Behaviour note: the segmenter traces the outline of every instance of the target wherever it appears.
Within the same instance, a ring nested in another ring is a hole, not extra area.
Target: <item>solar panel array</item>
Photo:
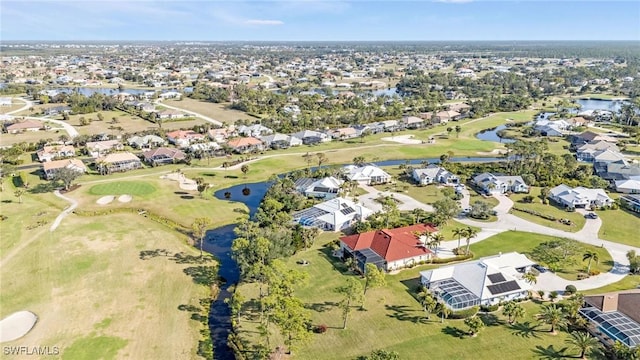
[[[506,281],[502,273],[496,273],[494,274],[487,275],[492,284],[494,284]]]
[[[489,285],[488,284],[487,288],[491,293],[493,295],[500,294],[517,290],[521,289],[517,281],[513,280],[512,281],[502,282],[497,284]]]
[[[345,208],[344,208],[339,211],[344,215],[347,215],[352,213],[356,211],[353,208],[349,207]]]
[[[624,344],[630,347],[640,346],[640,324],[639,324],[622,313],[617,311],[607,312],[606,313],[594,307],[588,307],[580,310],[580,313],[587,318],[599,325],[599,329],[605,333],[614,340],[618,340]]]

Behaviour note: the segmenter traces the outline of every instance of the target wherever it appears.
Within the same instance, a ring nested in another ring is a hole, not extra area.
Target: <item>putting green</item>
[[[150,194],[156,191],[156,188],[152,185],[148,183],[139,181],[123,181],[119,182],[114,182],[96,185],[90,188],[90,193],[94,195],[137,195],[142,196]]]

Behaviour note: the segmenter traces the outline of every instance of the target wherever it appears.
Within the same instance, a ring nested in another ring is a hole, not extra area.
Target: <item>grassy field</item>
[[[585,291],[582,292],[587,295],[592,294],[599,294],[609,292],[619,291],[633,289],[637,289],[640,285],[640,275],[628,275],[621,280],[612,284],[607,285],[603,287],[598,288]]]
[[[228,124],[232,124],[241,119],[246,120],[254,121],[254,118],[241,111],[226,108],[227,104],[219,104],[200,101],[188,98],[184,98],[181,100],[167,100],[163,102],[169,105],[194,112]]]
[[[630,212],[623,210],[606,210],[596,212],[602,220],[602,226],[599,232],[599,237],[604,239],[629,245],[637,247],[640,247],[640,236],[638,236],[638,232],[640,224],[640,218]]]
[[[108,183],[95,185],[90,188],[89,192],[94,195],[120,195],[124,194],[140,196],[146,196],[156,191],[155,187],[146,182],[138,181],[124,181],[122,182],[110,182]]]
[[[319,241],[312,249],[299,253],[286,261],[290,266],[308,273],[309,283],[297,289],[296,295],[306,303],[310,311],[314,324],[326,324],[329,329],[325,334],[314,334],[310,342],[295,352],[292,358],[299,359],[350,359],[370,353],[373,349],[384,349],[397,351],[401,359],[424,359],[427,353],[429,359],[466,359],[472,351],[480,359],[529,359],[539,357],[539,349],[550,347],[561,348],[567,333],[561,332],[556,336],[549,335],[545,326],[537,328],[533,316],[539,312],[539,305],[532,303],[524,303],[527,313],[522,325],[508,326],[502,316],[496,313],[498,318],[486,319],[492,324],[483,329],[476,338],[459,337],[466,328],[461,320],[447,320],[443,323],[433,316],[427,321],[419,304],[412,295],[418,282],[417,268],[387,277],[387,283],[385,287],[370,290],[367,294],[366,311],[355,310],[350,314],[346,330],[341,329],[342,323],[341,313],[336,304],[341,298],[332,290],[344,284],[348,276],[342,264],[336,261],[321,245],[332,237],[323,235],[323,241]],[[250,302],[244,306],[244,315],[241,322],[241,336],[255,341],[257,321],[252,312],[252,306]],[[257,287],[250,284],[241,286],[239,290],[249,298],[257,296]],[[309,266],[301,267],[295,263],[300,259],[309,260]],[[280,337],[274,336],[271,344],[281,343]]]
[[[106,133],[104,134],[119,135],[129,133],[134,133],[148,130],[157,129],[158,125],[137,116],[133,116],[127,113],[120,111],[101,111],[102,116],[104,117],[104,121],[98,121],[98,113],[94,113],[78,115],[71,115],[68,122],[77,129],[80,134],[92,135]],[[172,130],[185,128],[192,128],[197,125],[207,124],[205,120],[192,118],[194,119],[175,121],[163,121],[162,128],[166,130]],[[81,117],[92,120],[89,125],[81,126],[80,121]],[[113,117],[117,118],[117,123],[112,122]],[[119,126],[124,130],[118,130]]]
[[[513,210],[512,214],[532,222],[548,227],[571,232],[576,232],[580,230],[584,227],[586,221],[583,215],[577,212],[568,212],[556,206],[552,203],[545,205],[541,204],[540,193],[540,187],[531,187],[531,190],[529,194],[513,194],[509,197],[514,203],[515,207],[536,211],[542,214],[550,215],[558,219],[569,219],[574,225],[566,225],[559,222],[549,220],[527,213]],[[534,203],[525,203],[521,202],[524,197],[529,195],[534,197]]]
[[[515,251],[528,255],[538,244],[558,238],[555,237],[532,233],[512,231],[508,231],[496,235],[475,244],[471,244],[471,250],[474,254],[476,258],[486,256]],[[582,261],[582,253],[587,250],[595,251],[599,257],[599,263],[592,262],[591,270],[597,270],[601,272],[607,272],[612,269],[613,261],[606,249],[586,244],[580,244],[584,250],[571,257],[563,268],[557,270],[556,274],[564,278],[571,280],[576,280],[578,273],[586,271],[587,263]]]
[[[19,143],[23,142],[30,143],[36,143],[43,140],[57,141],[61,134],[67,135],[67,133],[64,129],[60,128],[56,128],[45,131],[44,130],[38,131],[30,131],[14,134],[0,133],[0,147],[9,146]],[[55,128],[58,125],[54,125]]]
[[[3,264],[0,273],[2,284],[0,318],[13,312],[26,309],[38,314],[38,322],[26,338],[5,345],[38,346],[59,346],[62,359],[169,358],[194,358],[200,329],[204,326],[198,321],[191,320],[191,313],[178,310],[180,304],[199,306],[200,299],[207,297],[210,290],[193,282],[183,271],[194,264],[179,264],[167,257],[140,260],[139,253],[143,250],[163,248],[173,253],[180,252],[196,255],[196,251],[185,243],[185,238],[137,215],[123,214],[88,218],[73,215],[66,218],[55,232],[31,235],[36,237],[28,247]]]

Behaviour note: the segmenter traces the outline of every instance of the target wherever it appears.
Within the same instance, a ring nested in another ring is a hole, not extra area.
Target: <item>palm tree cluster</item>
[[[458,254],[460,253],[460,241],[462,237],[466,238],[466,248],[463,254],[470,255],[470,243],[471,239],[476,237],[480,230],[468,226],[464,228],[457,228],[453,230],[453,235],[457,237],[458,241],[457,248],[455,249]]]

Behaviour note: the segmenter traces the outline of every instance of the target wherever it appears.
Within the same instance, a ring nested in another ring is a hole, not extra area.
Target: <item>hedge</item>
[[[477,314],[479,310],[479,306],[473,306],[473,307],[466,309],[458,311],[452,311],[450,315],[449,316],[450,319],[465,319],[473,316]]]
[[[540,213],[534,210],[527,209],[523,208],[519,208],[513,205],[512,210],[513,210],[522,212],[537,216],[551,221],[557,221],[558,219],[553,216]]]
[[[432,265],[433,264],[444,264],[452,262],[462,261],[467,260],[473,258],[474,255],[471,252],[467,255],[459,255],[449,258],[436,258],[431,260]]]

